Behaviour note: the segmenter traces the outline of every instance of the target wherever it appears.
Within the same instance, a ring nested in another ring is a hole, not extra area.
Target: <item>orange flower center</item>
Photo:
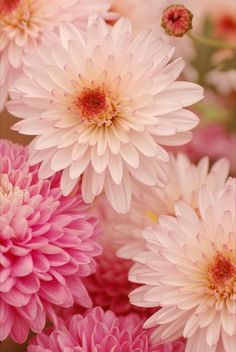
[[[105,125],[107,126],[111,125],[114,118],[118,116],[118,106],[115,101],[110,95],[106,93],[104,89],[99,87],[92,89],[88,88],[84,88],[78,97],[74,101],[75,110],[79,113],[81,120],[89,124],[96,124],[99,126]]]
[[[209,278],[208,276],[209,282],[209,288],[215,292],[216,294],[221,296],[225,298],[233,294],[236,289],[236,266],[231,257],[225,256],[219,252],[218,252],[213,262],[208,268]]]

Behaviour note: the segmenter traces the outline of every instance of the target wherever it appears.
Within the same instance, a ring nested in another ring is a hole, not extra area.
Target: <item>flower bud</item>
[[[171,36],[182,37],[185,33],[191,29],[192,29],[192,21],[193,15],[185,6],[178,4],[173,4],[168,7],[164,10],[162,18],[161,25],[164,29],[166,33],[167,34]]]

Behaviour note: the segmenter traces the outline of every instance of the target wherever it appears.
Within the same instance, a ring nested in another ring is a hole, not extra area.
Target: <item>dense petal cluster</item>
[[[162,190],[153,187],[150,192],[144,187],[140,187],[135,193],[136,196],[131,209],[124,219],[120,216],[116,216],[110,219],[110,229],[105,229],[111,231],[116,241],[121,247],[118,252],[119,256],[126,258],[131,258],[144,247],[144,241],[142,232],[145,227],[155,225],[161,215],[173,215],[175,202],[181,199],[195,209],[199,209],[198,194],[199,190],[204,183],[213,191],[217,190],[223,186],[228,176],[229,170],[229,162],[225,159],[219,159],[209,170],[209,161],[207,157],[202,158],[197,165],[193,164],[186,155],[180,153],[175,157],[170,154],[170,162],[166,168],[166,171],[169,176],[170,181]]]
[[[8,89],[20,71],[22,66],[22,58],[24,54],[28,54],[41,41],[43,34],[46,34],[48,30],[53,30],[63,21],[75,22],[79,28],[85,28],[87,19],[92,11],[96,12],[105,18],[110,19],[114,18],[113,14],[107,14],[111,4],[110,0],[44,0],[0,0],[0,45],[1,65],[0,86],[1,90],[0,111],[4,106],[8,93]]]
[[[236,287],[236,206],[235,202],[236,196],[236,179],[229,179],[223,187],[216,192],[210,191],[205,184],[199,192],[199,211],[197,212],[187,204],[182,201],[177,202],[175,208],[176,217],[172,216],[161,216],[158,226],[144,230],[144,235],[146,242],[146,250],[141,253],[134,258],[137,263],[131,268],[130,281],[145,284],[130,294],[131,302],[140,306],[146,307],[161,306],[162,308],[145,322],[145,327],[154,327],[160,325],[152,335],[152,341],[159,342],[169,342],[183,335],[187,339],[186,352],[198,351],[211,352],[230,352],[234,350],[236,338],[235,309]]]
[[[182,145],[191,139],[191,129],[197,125],[198,119],[193,113],[183,108],[202,99],[203,90],[198,85],[186,82],[175,81],[183,67],[183,59],[177,59],[170,63],[174,48],[155,37],[148,29],[133,38],[129,20],[121,19],[111,28],[100,18],[92,15],[88,22],[87,32],[84,34],[71,24],[66,23],[60,26],[60,37],[49,46],[39,46],[34,54],[28,56],[25,61],[25,75],[15,82],[11,92],[12,101],[8,105],[9,112],[23,119],[14,126],[21,133],[37,136],[31,146],[31,156],[30,160],[32,164],[43,160],[39,173],[40,177],[45,178],[62,169],[61,186],[64,196],[70,193],[82,175],[82,194],[85,201],[90,202],[104,190],[109,201],[117,212],[124,213],[129,210],[132,196],[132,186],[134,182],[163,187],[168,181],[162,165],[168,161],[168,153],[159,145]]]
[[[101,253],[101,247],[94,241],[99,232],[97,219],[89,213],[82,199],[79,188],[74,196],[63,197],[59,188],[57,175],[47,180],[38,180],[38,166],[30,167],[28,163],[28,154],[26,148],[1,140],[0,145],[0,250],[0,300],[1,304],[0,329],[0,340],[4,340],[9,334],[16,342],[21,343],[28,337],[29,328],[38,333],[45,327],[46,314],[56,323],[57,318],[53,311],[55,306],[68,307],[76,303],[85,307],[89,307],[93,304],[81,279],[95,271],[94,257]]]
[[[117,317],[112,311],[104,312],[99,306],[87,312],[85,315],[74,315],[64,324],[62,323],[60,327],[52,332],[48,335],[44,333],[37,336],[28,347],[28,352],[44,352],[45,350],[49,352],[70,352],[74,351],[79,352],[137,352],[184,352],[184,342],[180,341],[171,344],[155,347],[150,345],[148,338],[151,332],[142,329],[142,320],[138,315],[130,313],[129,315]]]

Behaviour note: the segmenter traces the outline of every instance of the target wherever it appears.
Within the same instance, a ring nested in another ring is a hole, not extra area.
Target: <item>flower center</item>
[[[3,199],[7,199],[12,200],[15,196],[19,195],[21,196],[23,195],[23,191],[17,186],[13,186],[9,179],[8,175],[7,174],[4,174],[0,175],[0,203]]]
[[[105,125],[107,126],[111,125],[113,120],[118,114],[118,105],[113,98],[102,89],[103,88],[98,87],[93,89],[87,88],[83,89],[83,90],[73,103],[74,103],[76,111],[78,112],[82,120],[83,121],[88,124],[95,124],[99,126]]]
[[[0,6],[0,24],[4,26],[8,29],[10,28],[14,29],[18,28],[23,32],[25,28],[30,27],[30,23],[32,15],[32,0],[13,0],[11,1],[3,2],[4,6]]]
[[[233,294],[236,289],[236,266],[232,259],[232,258],[224,256],[219,251],[214,259],[213,264],[209,265],[208,270],[209,275],[208,277],[209,283],[208,287],[223,298],[226,298]]]

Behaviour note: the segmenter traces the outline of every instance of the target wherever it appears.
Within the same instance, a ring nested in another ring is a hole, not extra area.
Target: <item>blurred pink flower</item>
[[[57,318],[54,312],[54,306],[71,307],[74,302],[85,307],[91,307],[91,300],[81,279],[95,271],[95,264],[94,257],[101,253],[101,246],[94,241],[99,232],[97,219],[89,213],[82,199],[79,189],[75,196],[63,197],[57,185],[58,181],[58,175],[48,180],[38,180],[38,167],[29,167],[27,149],[2,139],[0,145],[0,214],[1,218],[0,227],[0,258],[1,262],[0,273],[0,292],[1,306],[0,329],[0,340],[4,340],[9,335],[14,341],[21,343],[25,341],[30,329],[38,333],[45,327],[46,314],[56,323]]]
[[[187,339],[186,352],[198,351],[211,352],[232,352],[235,346],[236,336],[235,311],[236,277],[236,202],[236,179],[229,178],[225,185],[216,192],[212,192],[206,185],[202,186],[198,196],[199,209],[197,211],[183,201],[176,202],[174,216],[161,216],[157,226],[144,230],[144,235],[146,242],[146,249],[133,258],[135,263],[130,272],[129,280],[144,285],[131,292],[130,297],[132,303],[142,307],[162,307],[144,323],[144,327],[149,328],[157,327],[150,339],[156,343],[172,341],[183,335]]]
[[[128,273],[132,263],[130,260],[122,259],[118,258],[112,245],[107,242],[110,240],[103,240],[103,254],[96,258],[97,264],[96,272],[83,280],[87,290],[95,306],[100,306],[105,310],[111,310],[116,314],[126,314],[132,311],[149,317],[152,311],[147,310],[131,305],[128,298],[128,294],[138,286],[128,280]]]
[[[99,306],[87,312],[85,315],[75,315],[68,319],[66,323],[61,322],[61,326],[57,329],[51,332],[49,336],[43,333],[35,337],[31,342],[28,348],[27,352],[46,352],[61,352],[70,351],[83,352],[158,352],[183,352],[185,344],[181,341],[159,347],[151,346],[149,342],[150,331],[142,329],[142,320],[138,315],[130,313],[129,315],[117,317],[112,311],[104,312]]]
[[[125,213],[129,210],[132,196],[132,185],[136,179],[144,184],[163,187],[168,181],[163,169],[162,165],[168,161],[168,155],[162,145],[181,145],[188,142],[192,137],[191,131],[198,123],[197,115],[183,108],[203,99],[203,91],[201,87],[189,82],[175,81],[184,66],[181,58],[169,63],[175,49],[156,37],[148,30],[133,38],[130,22],[122,17],[111,29],[101,18],[91,15],[85,36],[73,24],[65,23],[60,26],[60,38],[50,46],[39,46],[37,51],[26,59],[25,75],[15,82],[11,92],[13,100],[7,104],[9,112],[23,119],[13,127],[21,133],[37,136],[31,145],[30,163],[43,160],[39,172],[40,177],[45,178],[62,169],[61,188],[64,195],[70,194],[82,175],[82,194],[85,201],[89,203],[104,190],[111,205],[118,213]]]
[[[22,69],[22,61],[23,55],[28,53],[36,48],[45,33],[50,30],[54,30],[63,21],[75,22],[79,28],[85,28],[87,20],[91,12],[96,12],[107,19],[115,19],[114,14],[108,12],[111,5],[111,0],[29,0],[0,0],[0,53],[1,57],[0,88],[1,92],[0,97],[0,112],[3,108],[7,98],[8,90],[14,80]]]
[[[215,161],[223,157],[229,160],[230,164],[230,172],[232,175],[236,175],[236,157],[235,153],[236,147],[236,132],[228,132],[225,128],[223,124],[217,123],[213,123],[205,126],[200,127],[195,130],[194,136],[191,142],[187,145],[182,147],[178,147],[177,150],[180,150],[186,153],[194,163],[206,155],[212,160],[210,161]]]

